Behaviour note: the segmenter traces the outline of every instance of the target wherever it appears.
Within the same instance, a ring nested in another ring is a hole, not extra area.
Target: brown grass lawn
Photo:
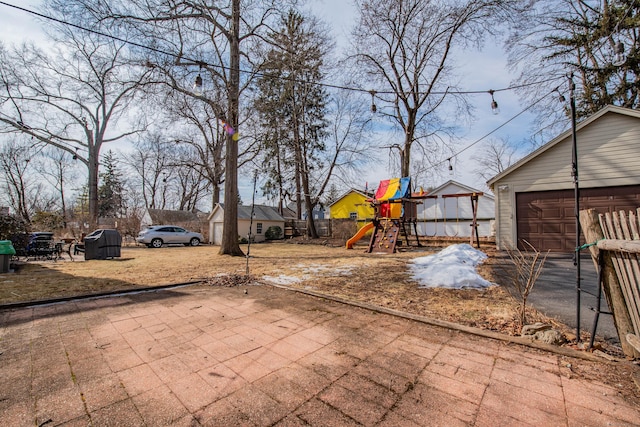
[[[249,274],[261,281],[297,278],[298,282],[288,283],[292,287],[303,288],[412,313],[513,334],[517,328],[514,323],[514,302],[502,288],[497,286],[484,290],[419,289],[416,282],[411,279],[407,264],[411,259],[433,253],[424,251],[402,252],[390,255],[366,254],[362,245],[352,250],[316,244],[283,243],[253,244],[250,249]],[[76,257],[73,262],[66,258],[60,261],[31,261],[21,264],[16,273],[0,274],[0,303],[3,304],[181,283],[202,280],[211,283],[220,282],[219,276],[244,275],[247,267],[247,258],[218,255],[218,246],[152,248],[124,247],[120,259],[84,261],[83,257]],[[496,281],[491,256],[495,251],[493,247],[484,247],[490,258],[480,269],[481,274],[490,281]],[[532,311],[531,320],[538,320],[543,317]]]

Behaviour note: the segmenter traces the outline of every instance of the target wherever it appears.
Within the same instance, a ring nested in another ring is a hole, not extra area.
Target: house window
[[[350,212],[349,217],[349,218],[353,220],[357,220],[358,219],[358,215],[357,212]]]
[[[257,223],[256,233],[258,234],[262,234],[262,232],[263,224],[261,223]]]

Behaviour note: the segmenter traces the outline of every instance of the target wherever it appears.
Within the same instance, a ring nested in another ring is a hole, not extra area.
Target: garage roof
[[[280,221],[284,222],[285,220],[277,211],[275,208],[269,206],[263,205],[254,205],[254,220],[269,221]],[[249,220],[251,217],[252,206],[246,206],[238,205],[238,209],[237,216],[238,220]],[[209,216],[210,221],[216,209],[224,209],[224,203],[219,203],[214,210]]]
[[[495,183],[538,156],[571,136],[571,129],[569,129],[547,143],[512,165],[499,174],[490,179],[487,183],[490,188],[493,188],[494,183]],[[614,113],[626,115],[640,119],[640,111],[611,105],[608,105],[596,113],[576,124],[576,132],[594,122],[607,113]]]

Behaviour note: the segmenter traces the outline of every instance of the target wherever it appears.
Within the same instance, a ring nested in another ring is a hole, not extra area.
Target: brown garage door
[[[557,190],[553,191],[522,193],[516,193],[516,207],[518,242],[522,239],[526,240],[539,250],[550,250],[556,252],[574,252],[575,245],[574,190]],[[624,186],[618,187],[580,189],[580,209],[594,208],[601,213],[623,210],[634,210],[640,206],[640,186]]]

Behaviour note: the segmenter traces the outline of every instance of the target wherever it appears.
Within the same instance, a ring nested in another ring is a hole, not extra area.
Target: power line
[[[555,88],[536,100],[518,113],[500,125],[478,139],[457,152],[445,159],[431,166],[434,168],[444,163],[461,154],[470,148],[474,146],[482,141],[508,124],[532,108],[557,90],[557,88]]]
[[[38,17],[43,19],[52,21],[103,37],[118,41],[125,44],[171,57],[177,59],[184,59],[196,65],[204,66],[226,70],[232,70],[228,66],[217,64],[213,64],[200,60],[194,59],[180,55],[158,48],[131,41],[120,37],[89,28],[31,10],[23,7],[0,1],[0,4]],[[482,90],[457,90],[435,91],[430,93],[434,95],[442,95],[455,94],[459,95],[503,92],[541,84],[556,80],[558,78],[552,78],[544,80],[496,89]],[[312,83],[320,86],[335,89],[364,93],[369,93],[374,96],[378,94],[391,95],[396,93],[392,91],[379,90],[370,90],[354,87],[350,87],[326,83]],[[239,72],[265,78],[274,78],[292,81],[298,81],[295,79],[287,79],[280,77],[270,76],[264,73],[249,70],[239,69]],[[307,84],[308,82],[299,81]]]

